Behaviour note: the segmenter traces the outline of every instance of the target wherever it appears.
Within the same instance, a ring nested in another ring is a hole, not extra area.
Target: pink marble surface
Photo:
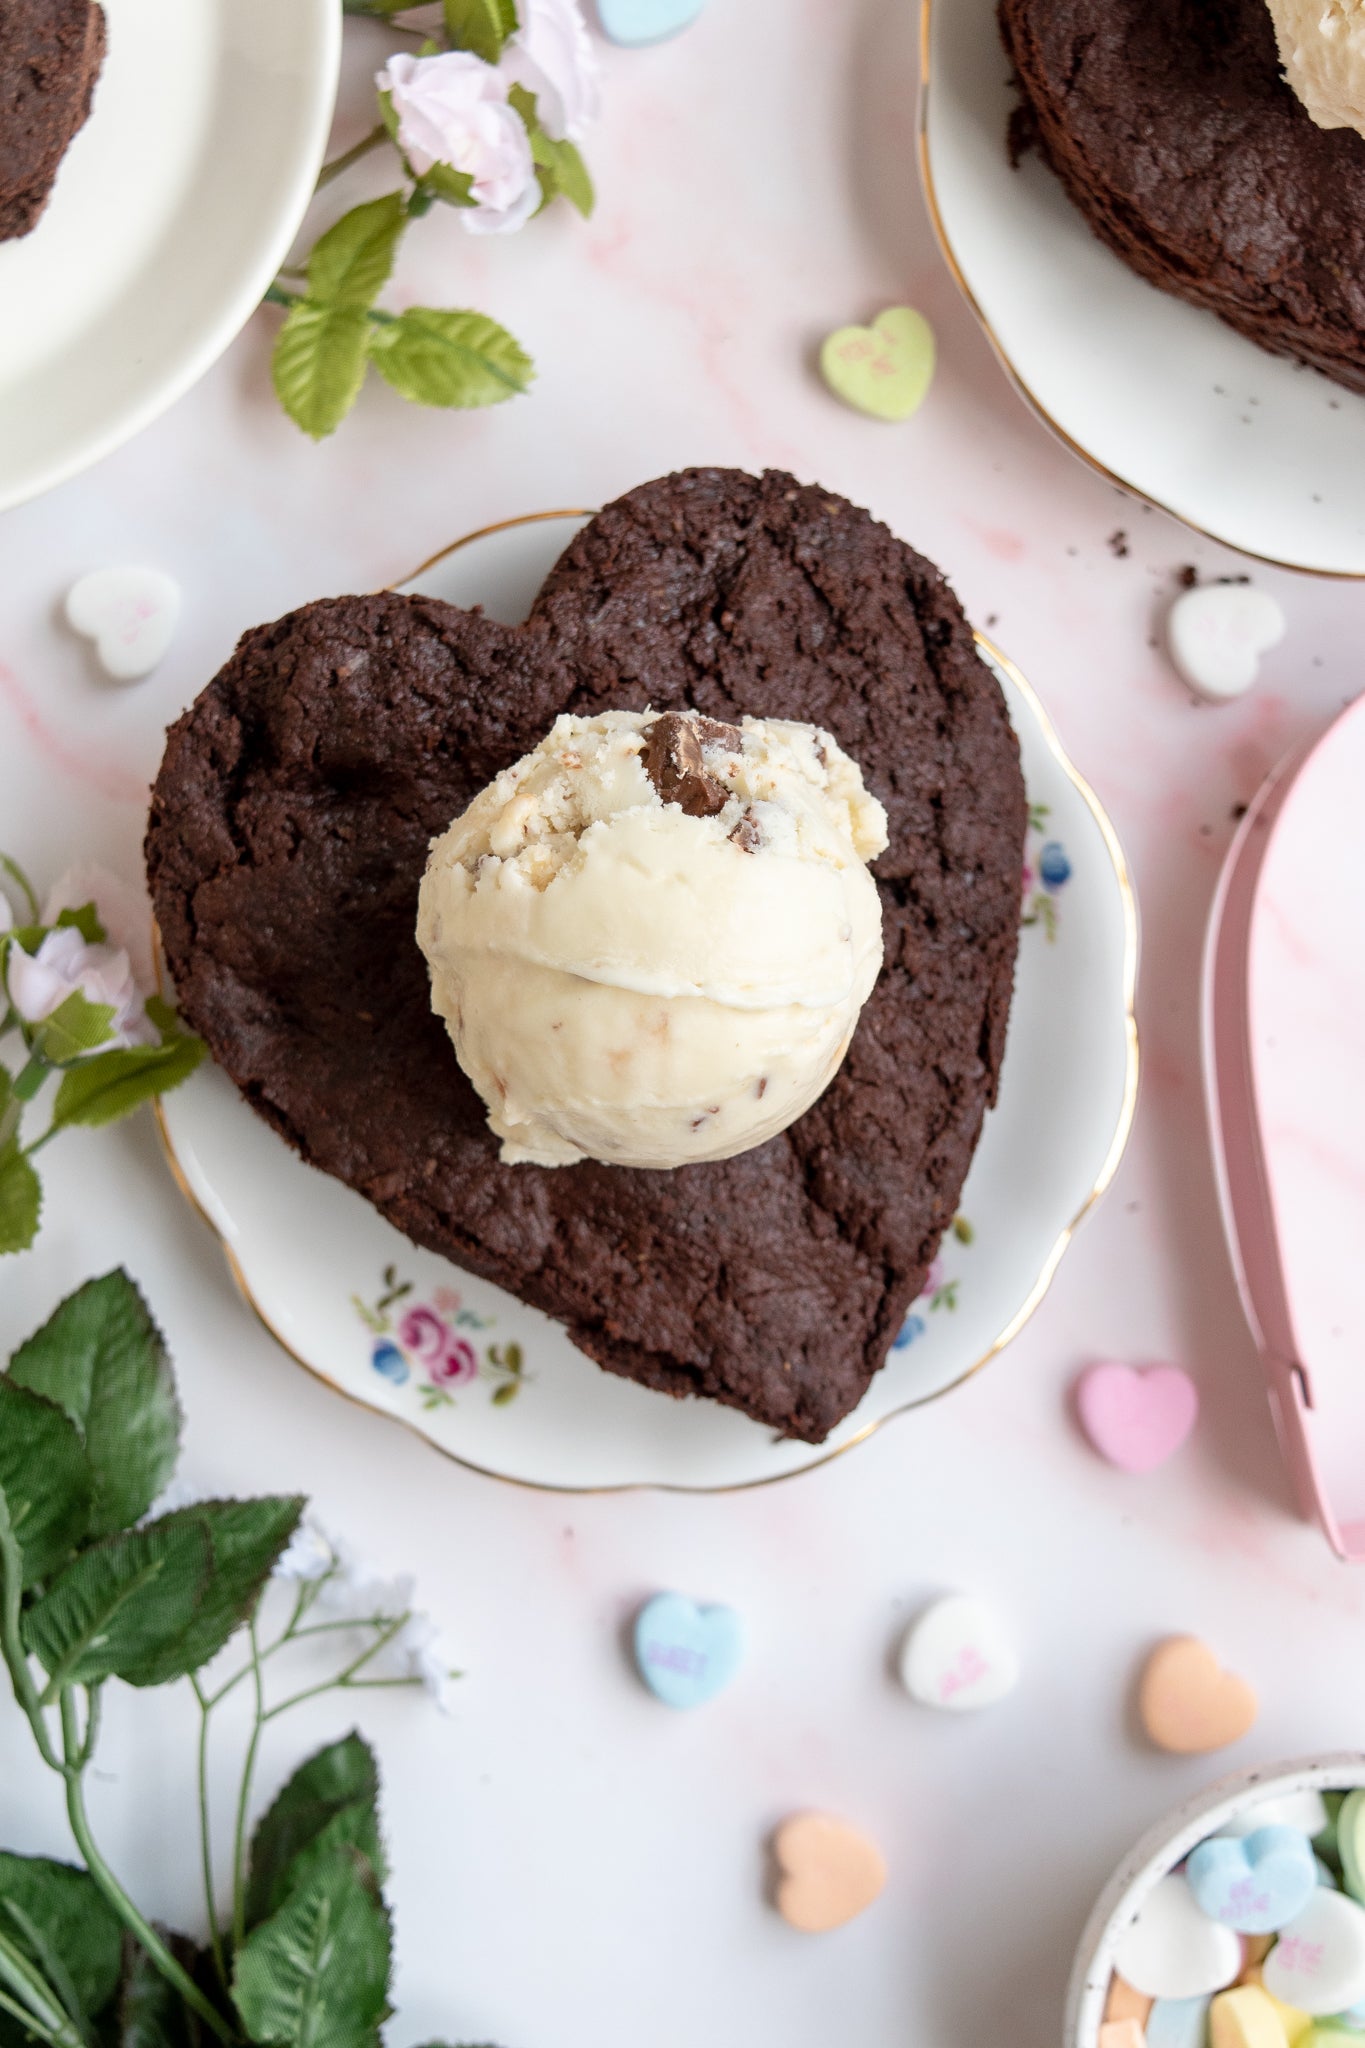
[[[1365,1720],[1365,1583],[1293,1516],[1219,1230],[1198,1073],[1198,967],[1203,921],[1234,814],[1275,759],[1357,691],[1361,589],[1257,570],[1290,619],[1255,694],[1225,710],[1194,705],[1155,646],[1179,566],[1218,575],[1247,566],[1116,493],[1053,443],[1016,400],[940,264],[915,184],[916,30],[908,0],[715,0],[684,39],[645,54],[607,53],[607,117],[590,150],[602,197],[591,226],[555,216],[512,243],[473,242],[451,217],[429,219],[403,259],[401,295],[477,303],[507,320],[541,362],[534,398],[473,419],[414,413],[377,389],[332,443],[313,449],[278,414],[268,390],[269,313],[175,411],[95,472],[0,522],[0,839],[45,876],[79,852],[132,868],[161,729],[226,655],[238,630],[317,594],[389,581],[457,532],[532,508],[592,503],[679,463],[785,464],[870,506],[947,570],[972,614],[1026,670],[1112,813],[1137,872],[1144,918],[1144,1093],[1130,1154],[1038,1314],[1005,1356],[961,1391],[804,1480],[739,1497],[554,1499],[471,1477],[334,1398],[279,1356],[238,1304],[214,1247],[168,1183],[149,1120],[53,1148],[44,1235],[0,1280],[0,1345],[18,1339],[76,1279],[121,1260],[143,1281],[173,1342],[188,1412],[188,1470],[209,1488],[306,1488],[327,1520],[388,1569],[414,1567],[466,1670],[451,1723],[384,1695],[363,1714],[383,1753],[401,1956],[394,2048],[440,2036],[531,2048],[725,2048],[1056,2043],[1070,1954],[1093,1896],[1134,1834],[1218,1769],[1145,1750],[1134,1730],[1133,1675],[1155,1636],[1200,1632],[1260,1690],[1262,1717],[1229,1764],[1358,1743]],[[193,1895],[191,1716],[185,1700],[114,1698],[95,1818],[156,1912],[176,1918]],[[989,1595],[1020,1639],[1025,1677],[1015,1697],[980,1719],[933,1718],[898,1693],[889,1658],[914,1607],[948,1587]],[[818,1940],[793,1935],[764,1904],[764,1834],[796,1806],[826,1807],[872,1832],[891,1863],[885,1896],[848,1930]],[[1171,1464],[1140,1480],[1102,1466],[1070,1424],[1066,1389],[1084,1362],[1174,1359],[1199,1380],[1201,1425]],[[753,1646],[732,1692],[695,1716],[669,1715],[631,1679],[621,1629],[642,1595],[667,1585],[743,1609]],[[61,596],[84,569],[140,556],[177,574],[187,601],[173,653],[147,684],[109,688],[55,621]],[[894,429],[841,410],[811,374],[820,336],[889,302],[916,303],[938,327],[942,367],[922,414]],[[0,1839],[32,1851],[65,1842],[54,1785],[34,1778],[12,1714],[0,1711]],[[362,77],[385,53],[380,33],[353,28],[337,142],[368,124]],[[267,1746],[269,1782],[309,1736],[349,1724],[339,1709]]]

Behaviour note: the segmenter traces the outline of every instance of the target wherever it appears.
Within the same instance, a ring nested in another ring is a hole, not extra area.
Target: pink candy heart
[[[1075,1390],[1077,1414],[1084,1433],[1101,1456],[1122,1470],[1138,1474],[1154,1469],[1178,1449],[1192,1429],[1198,1412],[1198,1392],[1187,1374],[1172,1366],[1157,1366],[1141,1369],[1110,1361],[1092,1365],[1078,1379]]]

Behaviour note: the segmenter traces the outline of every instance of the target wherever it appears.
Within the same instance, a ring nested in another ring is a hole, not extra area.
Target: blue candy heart
[[[1143,2029],[1145,2048],[1205,2048],[1208,2037],[1208,2015],[1211,1999],[1207,1996],[1179,2000],[1157,1999],[1152,2006]]]
[[[700,1606],[679,1594],[664,1593],[649,1600],[638,1615],[634,1633],[635,1658],[644,1683],[663,1702],[678,1709],[698,1706],[718,1694],[733,1678],[743,1657],[744,1627],[738,1614],[723,1605]]]
[[[1298,1916],[1313,1895],[1318,1876],[1312,1848],[1306,1837],[1293,1828],[1274,1825],[1259,1829],[1244,1839],[1215,1837],[1199,1845],[1189,1857],[1185,1876],[1200,1908],[1210,1918],[1240,1933],[1261,1934],[1279,1931]]]
[[[683,31],[695,20],[701,11],[703,0],[598,0],[598,16],[603,32],[616,43],[630,47],[639,47],[663,41]]]

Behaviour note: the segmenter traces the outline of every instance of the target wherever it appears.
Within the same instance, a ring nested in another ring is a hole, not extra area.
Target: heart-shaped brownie
[[[648,484],[600,512],[560,558],[524,627],[510,628],[433,600],[388,594],[321,601],[252,633],[171,732],[153,796],[146,860],[166,956],[185,1013],[251,1104],[311,1162],[355,1187],[404,1233],[562,1320],[579,1347],[610,1370],[671,1394],[707,1394],[797,1438],[818,1443],[859,1401],[913,1300],[956,1205],[1002,1058],[1018,931],[1026,806],[1016,744],[999,687],[980,661],[958,603],[933,567],[850,503],[780,475],[701,470]],[[890,848],[874,865],[884,909],[885,963],[840,1072],[816,1105],[782,1135],[740,1157],[668,1171],[506,1165],[430,1003],[413,924],[428,844],[493,776],[535,745],[559,713],[648,707],[805,720],[831,731],[888,810]]]

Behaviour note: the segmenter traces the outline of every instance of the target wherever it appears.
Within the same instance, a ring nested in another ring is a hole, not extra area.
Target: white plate
[[[1006,122],[1015,102],[992,0],[923,0],[921,166],[926,197],[948,262],[1016,385],[1048,426],[1099,471],[1220,541],[1275,563],[1337,575],[1365,576],[1365,400],[1288,360],[1270,356],[1216,319],[1143,282],[1097,240],[1035,151],[1014,171],[1005,152]]]
[[[90,117],[67,151],[47,208],[29,235],[0,243],[0,509],[20,502],[82,470],[149,423],[202,375],[242,327],[284,259],[313,190],[329,131],[340,57],[341,13],[337,0],[104,0],[109,42]]]
[[[968,1228],[946,1240],[937,1273],[859,1409],[820,1447],[783,1441],[731,1409],[652,1393],[598,1369],[550,1319],[408,1242],[355,1193],[304,1164],[249,1110],[219,1070],[203,1070],[161,1105],[162,1130],[181,1186],[221,1237],[243,1294],[294,1358],[344,1393],[411,1425],[460,1462],[527,1484],[580,1491],[644,1485],[711,1491],[767,1482],[816,1466],[899,1412],[947,1391],[1007,1343],[1041,1297],[1077,1222],[1112,1176],[1127,1136],[1136,1092],[1136,1040],[1132,1011],[1137,942],[1134,901],[1117,841],[1097,802],[1069,765],[1023,676],[982,641],[1003,684],[1020,741],[1030,800],[1047,811],[1030,835],[1031,884],[999,1104],[990,1116],[961,1201]],[[435,558],[406,585],[513,623],[524,617],[547,571],[587,515],[558,514],[488,530]],[[522,1376],[511,1397],[509,1365],[519,1350]]]

